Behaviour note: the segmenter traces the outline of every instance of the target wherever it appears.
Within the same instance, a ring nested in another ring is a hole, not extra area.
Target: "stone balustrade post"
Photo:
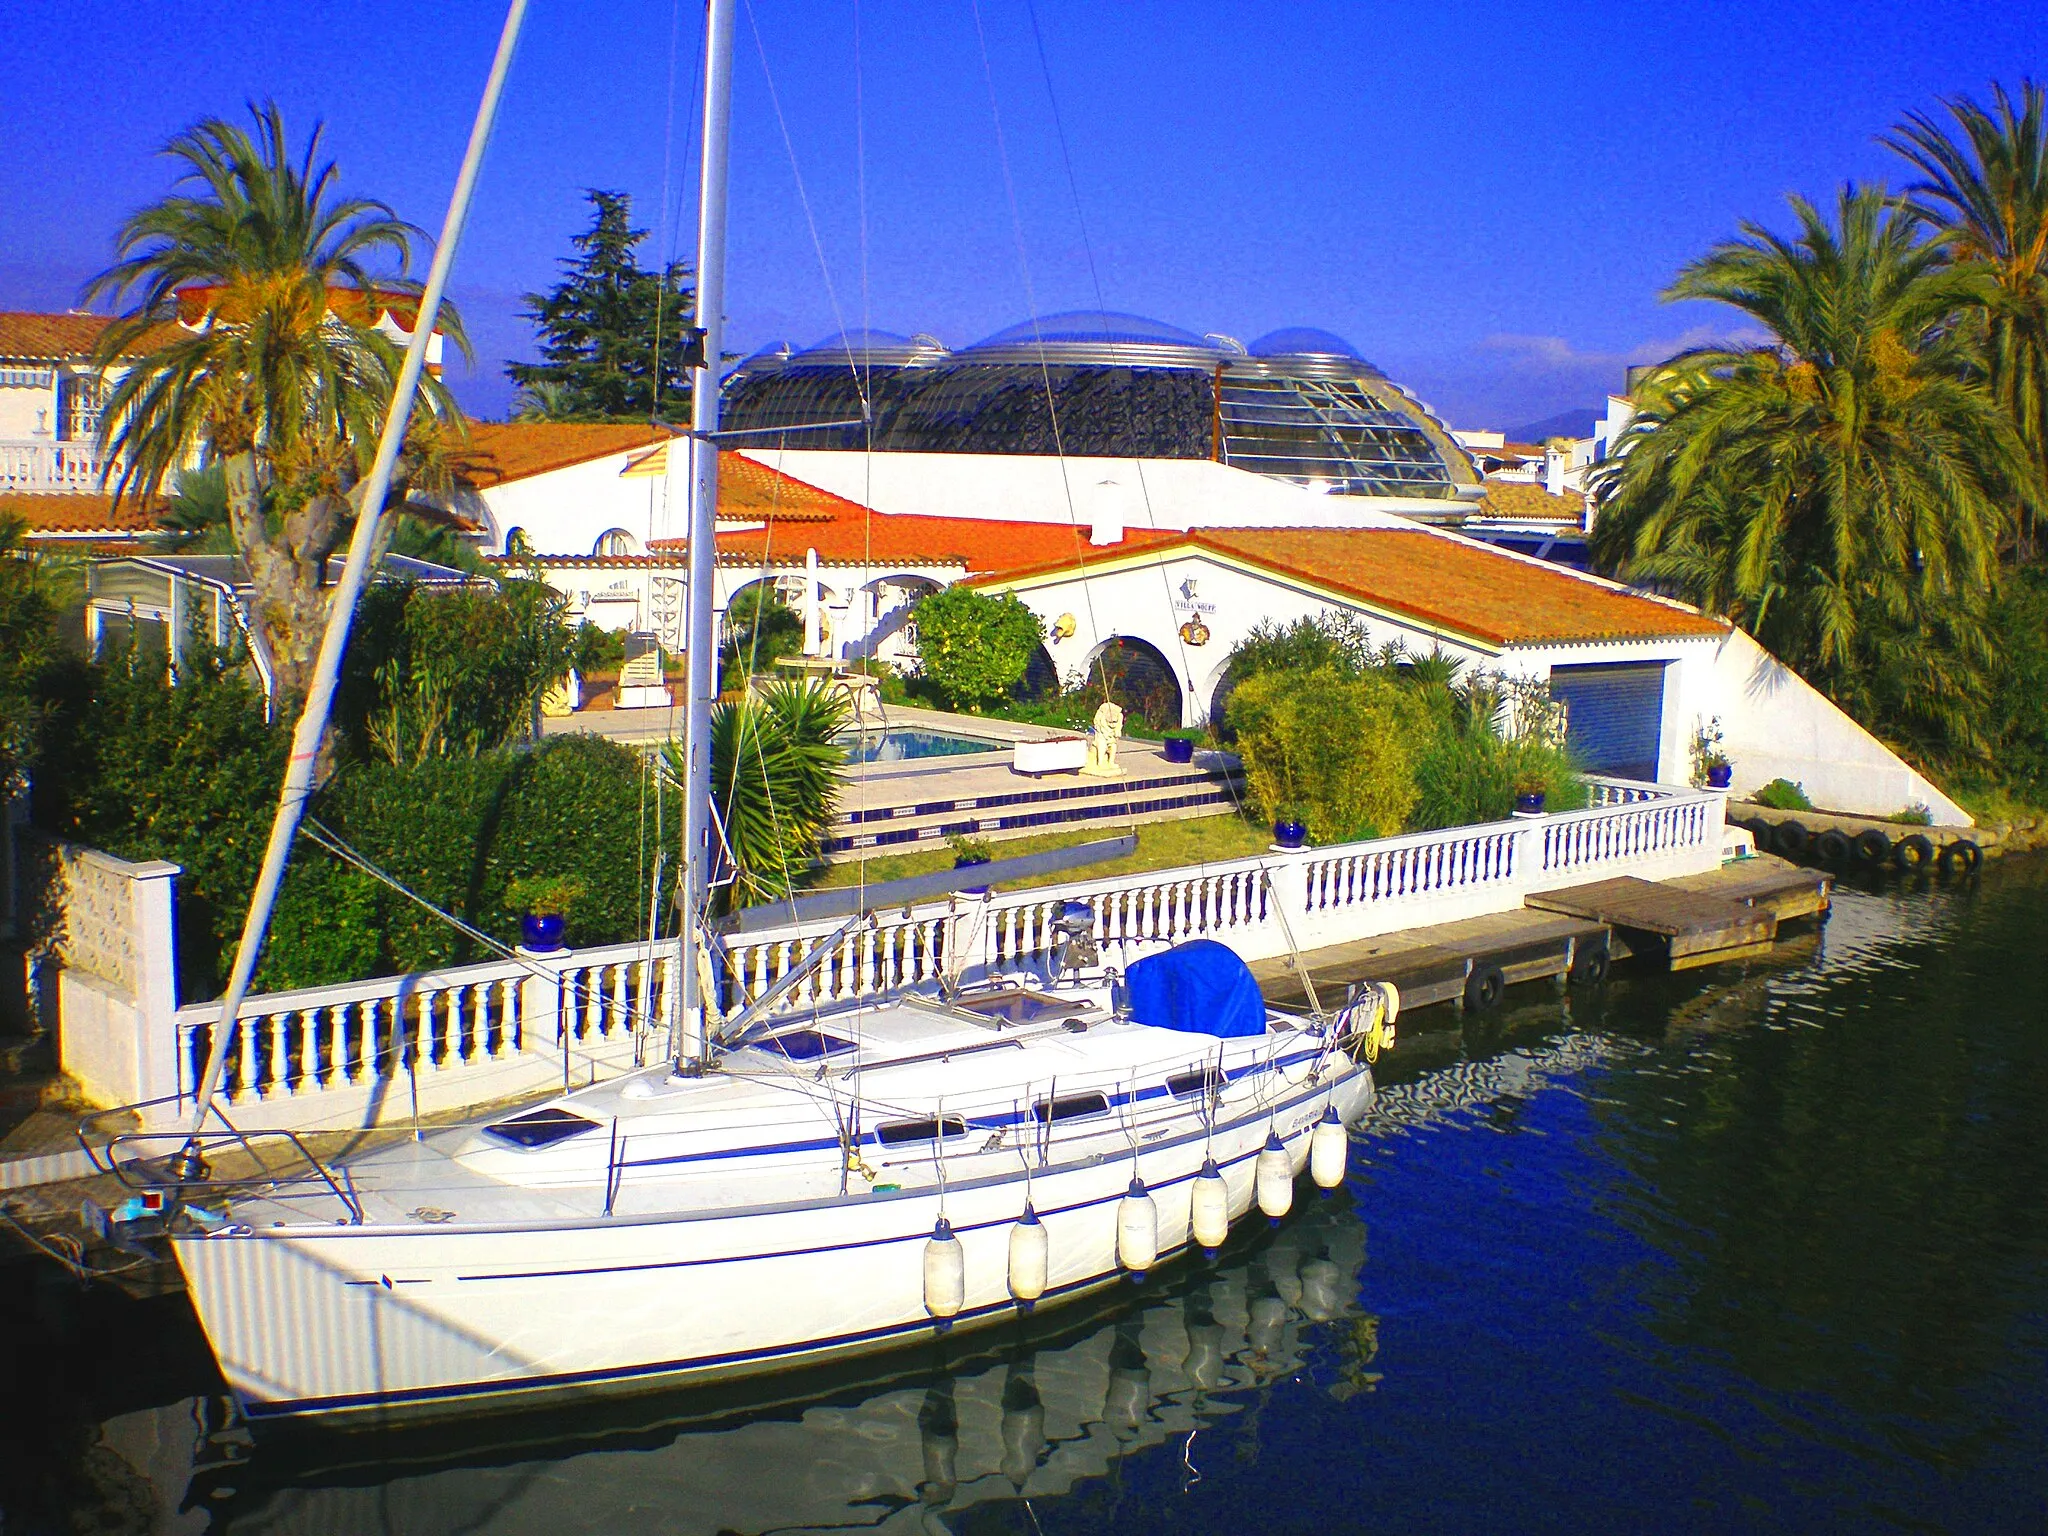
[[[570,1043],[570,1013],[565,996],[564,977],[574,956],[572,950],[536,951],[521,945],[515,951],[529,972],[519,983],[520,1035],[522,1051],[549,1053],[562,1052]]]
[[[138,1020],[137,1067],[137,1101],[167,1098],[183,1093],[178,1055],[175,883],[181,867],[161,860],[128,864],[136,967],[135,985]]]

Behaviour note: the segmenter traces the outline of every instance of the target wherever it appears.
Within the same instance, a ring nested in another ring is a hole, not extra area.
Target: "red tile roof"
[[[457,478],[481,490],[669,440],[668,430],[642,423],[475,422],[469,425],[467,441],[451,447],[450,464]]]
[[[1205,529],[1170,540],[1172,546],[1207,550],[1356,598],[1373,606],[1496,646],[1658,638],[1719,638],[1728,626],[1686,606],[1618,589],[1611,584],[1451,535],[1422,530],[1256,529]],[[979,579],[985,584],[1016,580],[1028,575],[1073,569],[1069,558],[1038,567],[1013,569]]]
[[[1478,505],[1482,515],[1542,519],[1553,519],[1577,522],[1581,520],[1586,500],[1581,492],[1567,489],[1560,495],[1553,495],[1542,485],[1488,479],[1486,491]]]
[[[85,358],[91,354],[104,332],[115,322],[108,316],[70,313],[0,312],[0,358],[48,361]],[[122,349],[122,357],[140,356],[154,349],[166,336],[187,334],[168,324],[147,333]]]
[[[990,575],[1043,566],[1082,567],[1176,539],[1176,534],[1130,528],[1119,545],[1092,546],[1087,529],[1068,524],[871,512],[850,501],[841,501],[842,513],[826,519],[809,516],[770,518],[766,528],[728,531],[717,536],[721,561],[800,562],[811,549],[827,564],[958,564],[974,575]],[[680,553],[686,546],[684,540],[662,540],[650,545],[653,550]]]
[[[141,506],[135,498],[126,499],[116,508],[110,495],[65,493],[0,493],[0,520],[19,519],[31,534],[99,534],[114,536],[154,531],[157,527],[155,510]]]

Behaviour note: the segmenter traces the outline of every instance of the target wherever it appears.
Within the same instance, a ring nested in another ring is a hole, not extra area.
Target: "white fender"
[[[1229,1227],[1229,1192],[1227,1183],[1212,1159],[1206,1161],[1191,1186],[1191,1230],[1194,1240],[1206,1253],[1213,1254],[1227,1239]]]
[[[1275,1222],[1288,1214],[1292,1207],[1294,1173],[1288,1152],[1276,1131],[1272,1130],[1264,1147],[1257,1156],[1255,1164],[1255,1183],[1257,1204],[1262,1213]]]
[[[927,1241],[923,1258],[924,1301],[927,1311],[942,1323],[948,1322],[962,1310],[965,1296],[964,1250],[946,1218],[942,1216],[937,1219],[931,1238]]]
[[[1117,1249],[1119,1262],[1128,1270],[1142,1275],[1156,1263],[1158,1254],[1158,1224],[1157,1207],[1141,1179],[1134,1175],[1126,1195],[1118,1205]]]
[[[1311,1135],[1309,1163],[1311,1175],[1316,1186],[1327,1194],[1343,1184],[1346,1173],[1349,1145],[1348,1136],[1332,1103]]]
[[[1014,1298],[1028,1308],[1045,1293],[1049,1268],[1049,1237],[1047,1229],[1037,1216],[1031,1203],[1027,1201],[1019,1219],[1012,1227],[1009,1235],[1008,1268],[1009,1289]]]

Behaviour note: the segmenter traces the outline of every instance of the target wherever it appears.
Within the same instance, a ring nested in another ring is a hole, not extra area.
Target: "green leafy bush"
[[[1379,676],[1346,677],[1336,666],[1324,665],[1302,671],[1280,670],[1255,673],[1235,688],[1227,707],[1253,802],[1265,816],[1274,816],[1282,806],[1297,806],[1313,840],[1332,842],[1396,831],[1404,825],[1417,797],[1413,762],[1434,734],[1429,711],[1415,692]]]
[[[750,675],[772,673],[777,660],[802,653],[804,642],[804,619],[786,604],[772,582],[758,581],[734,594],[723,617],[725,639],[721,648],[721,689],[731,694],[743,690]]]
[[[1038,616],[1012,593],[991,596],[958,584],[919,599],[913,608],[921,671],[952,703],[980,708],[1002,700],[1023,678],[1045,635]]]
[[[1590,793],[1567,752],[1534,736],[1509,741],[1484,726],[1463,732],[1442,729],[1416,761],[1417,800],[1412,819],[1413,829],[1426,830],[1500,820],[1511,814],[1519,791],[1540,788],[1545,796],[1545,811],[1560,812],[1585,808]]]
[[[364,592],[337,702],[336,726],[358,756],[404,765],[443,755],[476,755],[519,740],[529,731],[538,694],[568,670],[576,642],[564,618],[564,599],[539,581],[507,580],[495,588],[437,591],[402,582],[377,582]]]
[[[1780,777],[1773,780],[1759,788],[1751,797],[1756,803],[1771,809],[1809,811],[1814,808],[1801,785]]]

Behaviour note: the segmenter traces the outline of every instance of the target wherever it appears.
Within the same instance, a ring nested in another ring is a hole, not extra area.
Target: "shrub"
[[[723,692],[742,692],[750,674],[772,672],[776,660],[801,653],[804,642],[803,618],[787,605],[771,582],[759,581],[734,594],[723,617],[724,639],[721,649],[720,686]]]
[[[365,591],[355,626],[336,712],[337,728],[359,755],[402,765],[444,755],[474,756],[523,738],[530,728],[535,701],[544,688],[567,671],[577,644],[564,619],[564,599],[540,582],[510,579],[497,587],[445,592],[398,582],[378,582]]]
[[[1779,777],[1759,788],[1752,797],[1756,803],[1771,809],[1809,811],[1814,809],[1801,784]]]
[[[913,608],[921,671],[954,703],[970,707],[986,706],[1004,698],[1023,678],[1045,635],[1037,615],[1012,593],[991,596],[958,584],[919,599]]]
[[[1434,732],[1427,706],[1412,691],[1378,676],[1349,677],[1328,664],[1303,671],[1283,670],[1254,673],[1233,690],[1228,709],[1253,802],[1268,817],[1285,805],[1299,806],[1311,837],[1320,842],[1338,842],[1402,828],[1416,799],[1413,763]]]
[[[1525,787],[1543,789],[1546,811],[1558,812],[1581,809],[1588,803],[1589,791],[1566,751],[1534,735],[1507,741],[1489,728],[1479,727],[1463,733],[1447,730],[1438,734],[1416,764],[1418,796],[1411,825],[1419,831],[1505,819],[1513,810],[1517,793]]]

